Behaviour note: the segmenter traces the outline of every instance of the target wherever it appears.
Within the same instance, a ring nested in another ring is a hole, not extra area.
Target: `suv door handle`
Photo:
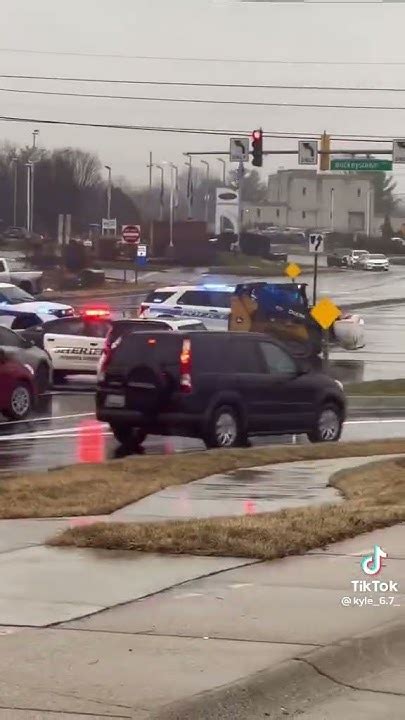
[[[97,343],[95,342],[91,342],[90,345],[90,347],[97,347]]]

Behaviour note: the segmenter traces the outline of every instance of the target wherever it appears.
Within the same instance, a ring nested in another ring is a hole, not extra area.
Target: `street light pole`
[[[31,158],[30,185],[31,185],[30,190],[30,232],[32,233],[34,229],[34,175],[35,171],[34,168],[36,144],[37,138],[39,134],[39,130],[37,129],[32,132],[33,137]]]
[[[334,230],[334,217],[335,193],[334,188],[331,188],[330,193],[330,227],[333,232]]]
[[[105,165],[105,168],[108,172],[107,198],[107,219],[110,220],[111,218],[111,208],[112,186],[112,171],[110,166]]]
[[[33,131],[32,136],[33,134],[33,138],[32,149],[35,150],[36,148],[36,140],[39,134],[39,130],[37,129]]]
[[[32,163],[28,162],[24,164],[27,170],[26,194],[26,222],[27,232],[30,233],[31,231],[31,218],[32,220],[31,211],[31,171]]]
[[[178,167],[174,163],[169,163],[171,170],[171,177],[170,200],[170,220],[169,218],[170,226],[170,234],[169,247],[172,248],[174,247],[173,238],[174,213],[174,197],[175,187],[177,188]]]
[[[18,160],[17,156],[12,158],[13,172],[13,183],[14,187],[13,192],[13,225],[16,226],[17,224],[17,203],[18,181]]]
[[[204,160],[199,161],[204,165],[206,166],[206,181],[207,185],[205,197],[205,219],[206,223],[208,223],[209,215],[209,188],[210,170],[210,166],[208,162]]]
[[[226,161],[222,158],[217,158],[217,161],[222,164],[222,181],[224,188],[226,184]]]

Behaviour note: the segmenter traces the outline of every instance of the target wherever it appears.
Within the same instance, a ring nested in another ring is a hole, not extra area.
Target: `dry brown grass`
[[[99,523],[89,526],[69,529],[49,542],[53,545],[128,550],[183,554],[226,556],[256,558],[269,560],[303,552],[378,528],[388,526],[405,519],[405,460],[401,458],[370,464],[356,469],[339,472],[330,483],[342,492],[347,500],[341,504],[238,517],[154,523]]]
[[[405,453],[405,438],[386,441],[288,446],[274,446],[270,448],[255,448],[228,450],[215,450],[195,453],[164,456],[143,456],[114,460],[98,465],[77,465],[52,471],[14,476],[3,476],[0,485],[0,518],[52,517],[106,514],[168,486],[183,484],[215,473],[274,463],[342,457]]]

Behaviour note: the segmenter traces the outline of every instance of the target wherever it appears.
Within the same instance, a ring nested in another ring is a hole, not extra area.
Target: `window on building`
[[[306,217],[306,212],[304,211],[302,211],[302,219],[305,219]]]
[[[302,192],[303,196],[305,196],[307,191],[307,189],[305,186],[302,188]]]
[[[360,197],[361,195],[361,188],[358,188],[357,191],[357,197]]]
[[[276,211],[276,217],[279,218],[280,216],[280,211],[278,208]]]

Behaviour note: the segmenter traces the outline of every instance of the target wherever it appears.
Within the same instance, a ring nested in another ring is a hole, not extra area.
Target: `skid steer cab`
[[[231,299],[231,310],[228,325],[230,331],[258,332],[271,335],[289,345],[291,352],[300,356],[319,356],[322,348],[322,330],[310,314],[311,306],[308,300],[307,283],[279,283],[255,282],[238,284]],[[364,346],[364,321],[359,315],[342,314],[330,329],[330,342],[348,350],[354,350]]]

